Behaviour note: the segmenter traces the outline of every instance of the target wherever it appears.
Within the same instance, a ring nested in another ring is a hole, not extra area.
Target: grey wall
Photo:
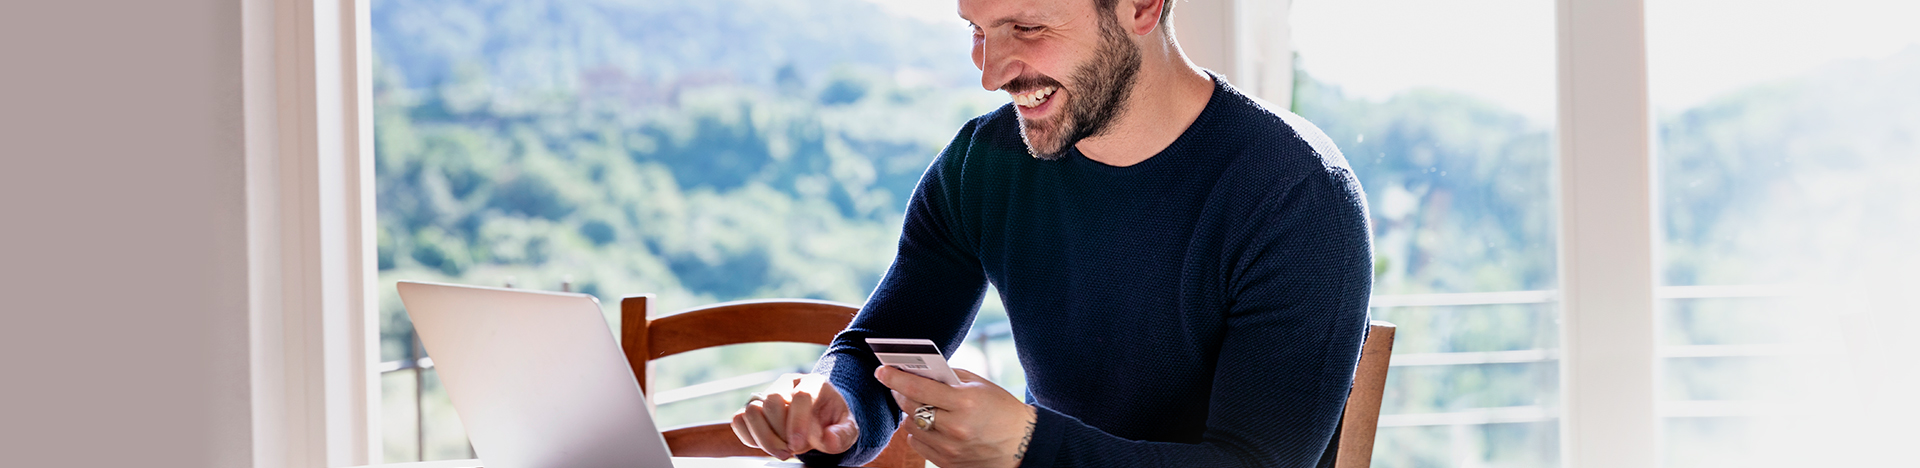
[[[230,0],[0,1],[0,466],[242,466],[249,460],[245,218],[242,123],[240,1]]]

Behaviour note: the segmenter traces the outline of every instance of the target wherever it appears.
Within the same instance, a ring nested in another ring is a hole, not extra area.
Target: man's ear
[[[1143,36],[1153,32],[1158,27],[1162,12],[1168,0],[1122,0],[1119,4],[1123,10],[1122,24],[1133,34]]]

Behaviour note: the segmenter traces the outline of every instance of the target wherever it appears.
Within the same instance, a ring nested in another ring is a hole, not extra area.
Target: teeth
[[[1047,98],[1058,89],[1050,86],[1031,91],[1026,93],[1012,94],[1011,96],[1016,105],[1023,107],[1033,107],[1045,102]]]

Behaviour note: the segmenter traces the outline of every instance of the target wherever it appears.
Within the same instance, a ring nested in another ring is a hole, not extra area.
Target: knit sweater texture
[[[1105,165],[1072,150],[1059,160],[1033,159],[1023,144],[1012,104],[969,121],[925,173],[909,202],[895,261],[861,311],[815,366],[847,400],[861,432],[857,444],[845,454],[803,453],[808,464],[861,464],[876,456],[905,415],[873,375],[877,363],[864,338],[929,338],[949,354],[960,347],[991,282],[1007,311],[1037,421],[1022,467],[1287,467],[1320,465],[1338,424],[1367,327],[1372,268],[1370,228],[1362,189],[1339,151],[1321,131],[1300,117],[1245,96],[1216,76],[1214,93],[1198,118],[1167,148],[1143,162],[1124,167]]]

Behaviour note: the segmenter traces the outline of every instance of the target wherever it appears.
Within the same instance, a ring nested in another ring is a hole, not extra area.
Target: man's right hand
[[[762,449],[775,458],[785,460],[797,454],[813,450],[835,454],[847,451],[858,438],[859,430],[844,399],[824,376],[812,374],[786,374],[779,378],[763,393],[734,414],[731,424],[733,430],[745,445]]]

